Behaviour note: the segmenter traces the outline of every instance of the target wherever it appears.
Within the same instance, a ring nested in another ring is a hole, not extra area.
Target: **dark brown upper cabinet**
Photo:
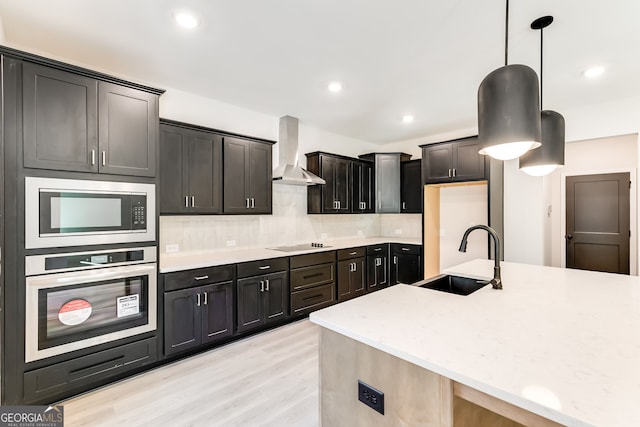
[[[400,166],[401,162],[409,160],[411,156],[404,153],[369,153],[358,157],[373,161],[375,174],[375,213],[401,213],[401,198],[400,194],[401,182],[401,176]]]
[[[76,73],[30,62],[22,62],[24,166],[29,168],[153,177],[156,172],[156,152],[158,141],[158,94],[89,77],[84,73]]]
[[[478,145],[477,136],[433,144],[421,145],[422,151],[422,162],[424,183],[429,184],[455,182],[475,181],[487,179],[488,168],[486,165],[487,159],[482,155],[478,154]]]
[[[421,159],[418,159],[402,162],[400,166],[401,170],[401,213],[422,213],[422,191],[421,168]]]
[[[210,214],[221,213],[222,209],[222,135],[190,127],[174,122],[160,124],[160,184],[159,189],[161,214]]]
[[[375,212],[375,179],[373,163],[365,161],[351,161],[352,179],[352,211],[355,213],[371,213]]]
[[[272,144],[270,143],[227,136],[223,136],[223,173],[224,177],[223,204],[223,214],[270,214],[272,210]]]
[[[312,186],[308,188],[308,213],[351,213],[351,206],[352,178],[351,173],[352,159],[340,156],[322,152],[307,153],[307,169],[325,180],[326,184]]]

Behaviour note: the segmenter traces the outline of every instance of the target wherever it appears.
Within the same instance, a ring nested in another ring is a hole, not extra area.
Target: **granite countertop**
[[[640,408],[637,403],[640,390],[640,277],[510,263],[502,263],[503,290],[494,290],[489,285],[466,297],[407,285],[396,285],[310,314],[312,322],[520,407],[562,424],[574,426],[621,426],[640,425]],[[475,278],[491,278],[493,261],[475,260],[449,269],[444,272]]]
[[[400,237],[360,237],[326,240],[320,241],[326,246],[322,248],[310,248],[303,250],[291,252],[285,252],[264,248],[253,248],[233,250],[225,250],[190,252],[160,253],[159,268],[160,273],[164,273],[244,262],[283,257],[334,250],[387,243],[413,244],[422,245],[422,239]]]

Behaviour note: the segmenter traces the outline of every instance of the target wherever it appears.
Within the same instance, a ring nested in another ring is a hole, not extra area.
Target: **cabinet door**
[[[421,169],[421,160],[411,160],[413,161],[401,162],[401,213],[422,213],[422,192]]]
[[[263,293],[265,308],[265,322],[268,323],[287,317],[289,310],[289,297],[288,274],[289,273],[284,272],[280,273],[276,273],[264,276],[262,280],[265,280],[265,290]]]
[[[233,281],[226,282],[208,285],[200,288],[202,313],[202,344],[211,342],[233,335],[234,310],[233,299]]]
[[[272,209],[271,199],[272,193],[272,150],[271,145],[257,142],[251,142],[249,147],[249,158],[250,162],[247,171],[249,175],[249,189],[248,196],[251,200],[251,206],[249,213],[259,214],[260,213],[271,213]]]
[[[222,141],[219,135],[198,131],[191,131],[190,135],[188,165],[186,169],[189,184],[188,201],[191,213],[220,213],[222,206],[221,194],[222,190]]]
[[[335,165],[335,170],[334,186],[335,190],[334,197],[338,204],[336,212],[343,213],[349,213],[351,210],[350,204],[351,200],[350,196],[351,192],[351,172],[350,170],[351,162],[344,159],[337,159]]]
[[[411,284],[421,280],[421,270],[420,265],[421,259],[419,255],[400,253],[398,252],[393,254],[392,279],[392,284],[402,283],[405,284]]]
[[[352,297],[351,291],[350,280],[351,271],[353,268],[353,260],[344,260],[337,263],[337,283],[338,301],[341,301],[349,299]]]
[[[167,355],[195,347],[201,343],[201,330],[200,307],[197,306],[197,291],[192,288],[176,291],[166,292],[164,296],[164,350]]]
[[[389,282],[389,268],[387,255],[380,255],[376,256],[367,257],[367,291],[371,292],[388,286]]]
[[[350,276],[350,285],[351,291],[354,297],[364,294],[366,291],[366,258],[358,258],[353,260],[354,268]]]
[[[264,324],[264,305],[262,295],[264,291],[264,279],[260,278],[252,277],[251,278],[241,279],[237,280],[237,330],[239,332],[251,329]]]
[[[85,172],[98,172],[97,113],[97,80],[86,77],[25,62],[23,66],[23,121],[24,167]]]
[[[337,209],[336,186],[336,180],[337,158],[321,155],[320,159],[321,165],[322,178],[326,181],[322,191],[322,212],[325,213],[335,212]]]
[[[365,213],[374,212],[375,208],[374,201],[374,183],[373,164],[362,162],[352,162],[351,166],[352,172],[352,212]]]
[[[454,170],[453,177],[453,181],[469,181],[485,179],[485,156],[478,154],[478,146],[477,137],[466,139],[452,144],[453,156],[453,166]]]
[[[453,167],[452,162],[452,148],[451,144],[436,144],[436,145],[424,147],[422,156],[423,162],[425,183],[434,183],[450,181]]]
[[[160,126],[160,139],[159,143],[160,149],[159,190],[160,200],[160,214],[178,214],[188,212],[189,196],[187,166],[188,168],[188,132],[184,129],[164,124]]]
[[[101,173],[154,177],[156,172],[156,149],[158,142],[158,96],[150,93],[105,82],[99,82],[98,88],[99,112],[99,168]]]
[[[246,171],[249,166],[249,141],[229,137],[225,137],[223,141],[223,168],[224,174],[223,209],[224,213],[246,213],[249,209],[249,187],[248,176]]]
[[[376,185],[376,213],[400,213],[400,196],[399,192],[400,186],[400,157],[396,154],[377,154],[375,163]]]

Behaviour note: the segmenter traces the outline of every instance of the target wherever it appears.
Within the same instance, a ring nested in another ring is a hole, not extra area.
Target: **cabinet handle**
[[[261,270],[265,270],[270,269],[270,265],[265,265],[267,266],[260,266],[258,267],[260,271]]]
[[[199,307],[201,304],[201,296],[199,292],[197,295],[197,306]]]
[[[260,281],[261,288],[261,292],[264,292],[264,281]]]
[[[250,199],[248,198],[245,199],[246,203],[245,206],[246,208],[250,208]]]
[[[197,276],[193,278],[197,281],[208,279],[210,277],[207,275],[203,275],[205,276]]]
[[[403,210],[406,209],[406,202],[402,202],[402,208]]]
[[[377,252],[382,250],[382,248],[374,248],[374,252],[375,250]]]
[[[195,207],[195,196],[191,196],[191,207]]]
[[[408,248],[402,247],[401,250],[404,251],[410,251],[410,248]]]
[[[451,178],[452,176],[452,170],[450,169],[448,169],[448,177]]]
[[[106,164],[106,151],[102,151],[102,166],[105,166]]]
[[[350,252],[350,255],[357,255],[357,253],[355,250],[354,252]]]
[[[456,174],[456,168],[454,168],[453,171],[453,177],[456,177],[457,172]]]
[[[189,205],[188,200],[188,196],[185,196],[185,207],[187,207],[188,209]]]
[[[207,305],[208,303],[208,296],[207,298],[208,293],[206,292],[203,293],[204,297],[204,303],[202,304]]]
[[[382,262],[381,258],[375,258],[375,266],[381,266]]]
[[[394,256],[393,260],[394,264],[397,264],[397,256]]]
[[[308,297],[303,298],[304,301],[306,301],[317,298],[317,297],[321,297],[324,295],[322,294],[315,294],[317,295],[313,295]]]
[[[322,273],[314,273],[316,274],[306,275],[308,276],[303,276],[303,279],[307,279],[315,277],[321,276],[324,274]]]
[[[267,279],[265,279],[266,285],[266,289],[264,290],[269,291],[269,280]]]
[[[95,156],[96,152],[95,149],[92,149],[91,152],[91,165],[95,165],[95,160],[96,162]]]
[[[251,208],[254,209],[255,207],[255,199],[253,198],[249,199],[251,200]]]

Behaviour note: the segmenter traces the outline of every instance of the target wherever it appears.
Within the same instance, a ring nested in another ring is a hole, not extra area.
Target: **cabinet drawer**
[[[389,249],[389,244],[387,243],[383,243],[385,244],[372,245],[368,246],[367,249],[367,255],[376,255],[387,254]]]
[[[335,281],[335,266],[334,262],[329,264],[325,264],[291,270],[290,273],[291,291],[295,291]]]
[[[335,303],[335,283],[323,285],[293,293],[291,295],[291,315],[300,314],[326,307]]]
[[[402,253],[414,255],[420,255],[421,251],[421,247],[420,245],[402,244],[395,244],[395,243],[391,245],[391,251],[394,253]]]
[[[52,401],[56,396],[63,397],[86,389],[99,382],[153,362],[157,360],[156,347],[156,337],[139,341],[53,365],[24,373],[24,391],[25,403],[33,402]]]
[[[344,260],[364,257],[366,254],[366,247],[358,247],[354,248],[351,248],[339,250],[337,252],[337,260]]]
[[[292,256],[290,259],[290,268],[292,269],[302,267],[304,267],[336,261],[336,251],[328,251],[326,252],[315,253],[302,255]]]
[[[289,267],[288,258],[284,257],[282,258],[278,258],[255,261],[248,262],[237,264],[237,278],[242,278],[266,274],[282,271],[286,271]]]
[[[189,270],[163,274],[164,286],[164,291],[169,291],[183,289],[191,287],[226,281],[234,279],[234,270],[233,265],[220,266]]]

